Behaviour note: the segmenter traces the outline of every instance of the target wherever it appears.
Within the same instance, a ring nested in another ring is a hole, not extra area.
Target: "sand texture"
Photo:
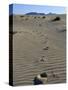
[[[65,83],[66,81],[66,20],[65,22],[66,18],[65,15],[46,15],[45,17],[41,16],[34,16],[20,15],[17,15],[13,16],[13,84],[16,85],[33,85],[33,83],[34,77],[41,73],[46,72],[48,76],[48,80],[46,83],[44,80],[44,84],[48,84]],[[57,17],[57,16],[60,17],[60,20],[53,21],[53,19]],[[43,61],[42,59],[43,57]]]

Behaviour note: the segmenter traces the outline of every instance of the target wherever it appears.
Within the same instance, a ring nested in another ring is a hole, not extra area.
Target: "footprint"
[[[47,57],[46,59],[45,56],[42,56],[40,60],[40,61],[45,62],[43,61],[47,61]]]
[[[48,50],[49,49],[48,45],[47,47],[44,47],[43,50]]]
[[[59,78],[59,77],[56,73],[52,71],[51,73],[53,78]]]

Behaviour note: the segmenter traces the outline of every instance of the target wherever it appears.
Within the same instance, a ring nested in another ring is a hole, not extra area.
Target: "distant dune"
[[[31,12],[29,13],[24,14],[27,15],[45,15],[45,13],[39,13],[35,12]]]

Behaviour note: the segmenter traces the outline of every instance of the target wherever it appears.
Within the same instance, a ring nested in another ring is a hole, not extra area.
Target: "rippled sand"
[[[61,83],[65,83],[66,81],[66,26],[65,15],[53,15],[45,16],[45,18],[42,17],[44,16],[26,16],[26,15],[22,17],[23,16],[17,15],[13,17],[13,49],[13,84],[16,85],[33,85],[33,83],[34,77],[41,73],[46,72],[48,76],[48,83],[44,82],[44,84],[50,84]],[[59,16],[61,19],[58,21],[52,22],[52,18],[53,20],[56,16]],[[44,61],[41,60],[44,55]],[[53,75],[54,73],[56,76],[55,78]]]

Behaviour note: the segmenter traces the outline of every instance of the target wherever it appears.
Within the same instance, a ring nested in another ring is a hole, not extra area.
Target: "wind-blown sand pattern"
[[[16,15],[14,16],[13,17],[13,84],[16,85],[33,85],[33,83],[34,77],[41,73],[46,72],[48,76],[48,80],[47,83],[44,80],[44,84],[49,84],[61,83],[65,83],[66,81],[66,22],[65,15],[46,15],[44,19],[43,16],[29,16],[25,15],[19,16],[21,15]],[[60,20],[54,21],[52,21],[53,19],[57,17],[57,16],[60,17]],[[42,58],[43,56],[43,60],[41,60]]]

